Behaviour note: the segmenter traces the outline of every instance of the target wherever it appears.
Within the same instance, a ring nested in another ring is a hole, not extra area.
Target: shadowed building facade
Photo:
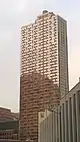
[[[30,139],[36,141],[38,140],[38,113],[39,111],[43,111],[46,107],[51,110],[51,107],[52,109],[53,105],[55,105],[59,104],[59,93],[57,85],[54,85],[52,81],[39,74],[34,74],[33,72],[33,74],[28,76],[26,75],[23,77],[21,77],[21,86],[20,91],[21,89],[21,94],[20,99],[21,97],[21,101],[20,103],[21,107],[20,112],[21,110],[20,117],[20,133],[21,139],[25,140],[26,139]]]
[[[68,61],[67,40],[67,24],[65,20],[51,12],[45,11],[44,10],[42,15],[38,16],[34,23],[26,26],[21,27],[21,64],[20,85],[20,136],[21,140],[25,140],[29,138],[35,142],[39,141],[38,140],[38,113],[39,111],[43,111],[45,107],[49,107],[47,108],[50,109],[54,106],[58,104],[59,104],[59,99],[68,93],[68,88],[69,90],[68,83]]]

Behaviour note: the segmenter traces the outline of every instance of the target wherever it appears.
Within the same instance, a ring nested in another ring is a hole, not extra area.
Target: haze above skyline
[[[78,81],[78,79],[80,75],[80,42],[79,38],[80,26],[80,15],[79,17],[80,9],[80,1],[78,0],[60,0],[62,1],[56,0],[34,0],[34,2],[31,0],[4,0],[2,1],[0,0],[0,106],[10,108],[14,111],[18,111],[19,109],[19,91],[20,71],[20,31],[20,27],[34,21],[39,14],[41,14],[44,9],[56,13],[54,14],[58,14],[62,17],[67,20],[68,24],[68,42],[69,60],[69,72],[70,84],[70,88],[72,88]]]

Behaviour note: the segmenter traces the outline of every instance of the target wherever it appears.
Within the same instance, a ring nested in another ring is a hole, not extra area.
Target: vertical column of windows
[[[25,71],[26,73],[26,46],[25,48],[26,42],[26,27],[23,27],[21,30],[21,73],[22,75]]]
[[[31,25],[30,24],[27,28],[27,46],[26,50],[27,58],[27,64],[26,69],[28,74],[31,74],[32,70],[32,52],[33,48],[32,50],[33,44],[32,45],[33,37],[32,39],[33,30],[33,26]]]
[[[49,77],[50,67],[49,69],[49,64],[50,56],[49,58],[50,53],[49,52],[48,39],[49,41],[48,34],[48,25],[49,21],[48,20],[48,16],[44,18],[44,34],[43,32],[44,36],[44,74]]]
[[[38,71],[41,72],[39,73],[43,75],[43,17],[42,19],[37,21],[38,31]]]
[[[50,19],[49,26],[49,39],[50,53],[50,75],[54,83],[57,84],[58,82],[58,74],[57,76],[58,71],[57,66],[58,68],[58,61],[57,63],[58,58],[57,51],[57,28],[56,30],[57,26],[57,22],[55,17],[54,16]]]
[[[33,48],[32,55],[33,67],[33,71],[36,72],[37,70],[37,61],[38,55],[37,57],[38,52],[38,48],[37,50],[38,46],[38,41],[37,43],[38,35],[37,28],[37,24],[35,23],[33,27]]]

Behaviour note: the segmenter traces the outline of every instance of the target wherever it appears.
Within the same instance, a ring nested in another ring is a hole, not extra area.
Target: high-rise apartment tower
[[[21,29],[21,64],[20,85],[20,131],[21,139],[28,139],[28,138],[34,141],[35,142],[38,140],[38,112],[43,110],[45,106],[50,107],[51,107],[59,103],[59,98],[62,97],[67,94],[69,89],[68,80],[68,59],[67,38],[67,24],[65,20],[59,16],[54,14],[53,12],[49,12],[45,10],[46,11],[43,11],[42,15],[38,16],[34,23],[30,24],[31,25],[23,26]]]

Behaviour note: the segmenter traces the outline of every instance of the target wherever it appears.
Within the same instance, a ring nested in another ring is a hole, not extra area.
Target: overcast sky
[[[20,67],[20,28],[21,26],[29,23],[29,22],[33,22],[40,13],[41,13],[43,9],[46,9],[60,15],[68,21],[68,36],[69,64],[69,72],[70,84],[70,88],[71,88],[78,82],[78,78],[80,75],[80,0],[0,0],[0,106],[10,108],[14,111],[18,111],[19,109],[19,87]]]

